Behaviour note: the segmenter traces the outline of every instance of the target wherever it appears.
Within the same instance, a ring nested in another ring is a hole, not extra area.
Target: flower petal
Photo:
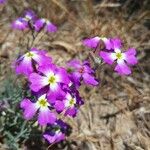
[[[131,70],[130,69],[125,63],[126,62],[121,62],[123,63],[118,63],[115,68],[115,71],[119,72],[118,73],[118,74],[123,75],[127,75],[131,74]]]
[[[32,119],[32,118],[35,114],[38,109],[36,106],[36,104],[31,102],[29,99],[23,99],[23,100],[20,105],[20,107],[24,109],[24,115],[25,119],[29,120]]]
[[[135,57],[136,53],[136,50],[132,48],[130,49],[126,52],[124,53],[125,57],[125,61],[126,60],[128,64],[133,65],[137,64],[138,62],[137,58]]]
[[[16,64],[16,73],[19,74],[23,74],[27,76],[28,76],[33,72],[32,61],[30,58],[26,58],[24,56],[22,60],[20,60],[19,64],[17,61]]]
[[[32,49],[30,50],[36,54],[33,56],[33,58],[37,63],[40,67],[41,66],[47,64],[47,65],[52,63],[52,59],[50,57],[46,56],[46,52],[42,50],[32,50]]]
[[[75,59],[70,61],[69,61],[67,65],[69,66],[67,67],[76,68],[80,68],[81,66],[80,61]]]
[[[50,22],[49,22],[46,27],[47,32],[56,32],[57,31],[57,27],[53,24]]]
[[[83,79],[86,84],[93,85],[94,86],[99,84],[99,82],[91,75],[87,73],[84,73],[83,75]]]
[[[103,58],[104,62],[105,62],[111,65],[112,63],[113,65],[113,61],[114,62],[116,58],[114,54],[113,56],[114,53],[112,53],[101,51],[99,55]]]
[[[98,45],[100,41],[100,38],[98,37],[93,37],[95,38],[90,38],[83,40],[83,45],[84,45],[90,48],[96,48]]]
[[[60,132],[61,133],[57,133],[54,135],[48,134],[44,134],[43,136],[50,144],[54,143],[59,142],[65,139],[65,134],[64,134]]]
[[[120,39],[118,38],[113,38],[115,39],[111,39],[113,45],[113,49],[120,49],[122,47],[122,43]]]
[[[63,101],[61,101],[57,100],[55,103],[55,108],[58,112],[62,112],[63,111],[65,107]]]
[[[31,82],[30,88],[35,92],[37,92],[41,89],[47,85],[48,85],[47,77],[42,76],[36,73],[32,73],[29,77],[29,81]]]
[[[48,123],[53,124],[56,120],[56,115],[53,113],[47,108],[45,109],[40,109],[38,117],[38,123],[43,126],[43,125],[47,125]]]
[[[60,82],[65,84],[69,84],[70,80],[69,81],[68,75],[65,69],[61,67],[59,68],[58,69],[56,75],[58,75],[60,79],[59,83]]]
[[[77,113],[77,108],[73,107],[74,108],[68,108],[65,113],[65,116],[69,115],[70,116],[75,117]]]
[[[35,23],[34,25],[35,29],[37,32],[41,30],[44,26],[45,22],[46,23],[45,19],[38,19]]]

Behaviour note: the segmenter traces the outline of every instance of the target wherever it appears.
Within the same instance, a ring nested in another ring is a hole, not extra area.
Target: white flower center
[[[68,107],[73,107],[76,103],[76,99],[70,96],[69,97],[71,98],[67,99],[66,98],[65,106]]]
[[[40,96],[37,102],[36,103],[38,108],[47,108],[49,105],[50,107],[50,105],[47,100],[46,97],[45,93],[43,96],[42,94],[41,98]]]

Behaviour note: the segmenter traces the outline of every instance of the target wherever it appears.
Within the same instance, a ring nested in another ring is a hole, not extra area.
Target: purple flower
[[[112,65],[116,60],[117,64],[115,68],[115,71],[119,73],[117,74],[123,75],[127,75],[131,74],[131,71],[129,67],[127,66],[129,65],[133,65],[137,64],[137,58],[135,57],[136,53],[136,50],[133,48],[127,49],[129,50],[125,52],[121,52],[121,50],[117,48],[119,47],[117,43],[115,46],[114,52],[108,52],[102,51],[100,52],[100,56],[103,58],[104,62],[108,63],[108,64]]]
[[[88,38],[84,40],[83,41],[83,45],[87,46],[89,48],[97,48],[100,43],[100,41],[104,42],[106,49],[108,50],[112,49],[112,45],[111,40],[104,37],[99,37],[97,36],[92,38]]]
[[[38,92],[42,89],[47,87],[48,88],[48,92],[49,98],[51,95],[54,96],[58,94],[59,95],[64,92],[62,90],[62,85],[64,84],[68,85],[70,81],[69,80],[68,75],[65,69],[60,67],[59,68],[52,64],[50,65],[45,65],[44,67],[44,65],[38,68],[39,73],[32,73],[29,78],[29,79],[31,83],[30,87],[34,92]]]
[[[43,126],[43,125],[47,125],[48,123],[52,124],[56,121],[56,117],[54,113],[52,112],[51,111],[49,108],[51,106],[46,97],[46,94],[45,94],[41,96],[40,96],[36,102],[34,103],[30,101],[32,100],[28,99],[23,99],[23,101],[22,101],[20,106],[21,106],[22,109],[24,109],[24,115],[25,119],[29,120],[33,118],[33,117],[36,113],[37,111],[39,112],[38,115],[38,123]]]
[[[56,123],[50,126],[51,130],[50,131],[45,133],[43,136],[50,144],[59,142],[65,139],[65,133],[68,127],[66,123],[65,124],[62,120],[58,120],[55,122]]]
[[[70,77],[73,83],[78,84],[76,85],[80,85],[80,81],[82,80],[86,83],[85,84],[93,85],[94,86],[98,85],[98,82],[93,75],[94,73],[94,69],[93,71],[90,67],[90,64],[86,61],[85,61],[81,64],[79,60],[73,60],[69,62],[68,65],[69,69],[71,69],[71,73]]]
[[[43,18],[44,19],[39,19],[35,22],[34,26],[36,31],[38,32],[42,29],[44,28],[46,31],[47,32],[56,32],[57,31],[57,27],[48,20]]]
[[[67,116],[75,117],[78,111],[78,109],[81,105],[85,104],[84,103],[80,96],[79,95],[78,91],[68,91],[65,96],[63,100],[62,102],[62,100],[58,100],[56,101],[54,106],[58,113],[59,112],[63,112],[64,110],[64,115]]]
[[[0,4],[2,4],[6,3],[6,0],[0,0]]]
[[[12,23],[12,28],[19,30],[24,30],[28,28],[28,23],[25,19],[20,17],[21,18],[19,18]]]
[[[15,64],[16,72],[16,73],[21,74],[25,74],[23,75],[29,76],[34,70],[37,66],[36,65],[40,66],[44,64],[51,64],[51,60],[52,61],[50,57],[46,56],[46,52],[43,50],[39,50],[35,48],[32,48],[31,50],[22,56],[20,57],[19,58],[16,62]]]
[[[26,10],[28,11],[25,11],[24,18],[25,19],[28,21],[33,20],[34,22],[37,17],[34,11],[30,10]]]

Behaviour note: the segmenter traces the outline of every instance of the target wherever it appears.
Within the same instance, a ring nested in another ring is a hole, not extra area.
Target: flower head
[[[25,19],[20,17],[21,18],[16,19],[12,24],[12,28],[19,30],[24,30],[28,28],[28,24],[26,20]]]
[[[52,97],[58,96],[62,94],[63,94],[62,86],[65,84],[66,85],[70,84],[69,83],[69,80],[68,75],[65,69],[60,67],[58,67],[53,64],[49,65],[44,65],[38,68],[38,73],[32,73],[29,78],[29,80],[31,83],[30,87],[34,92],[38,92],[44,88],[47,88],[47,90],[49,97],[54,96]]]
[[[104,62],[105,62],[111,65],[114,63],[115,60],[117,64],[115,68],[115,71],[119,73],[117,74],[123,75],[127,75],[131,74],[131,71],[128,65],[133,65],[137,64],[137,58],[135,57],[136,53],[136,50],[133,48],[127,49],[129,50],[125,52],[121,52],[121,51],[118,47],[118,44],[117,44],[114,46],[118,48],[116,48],[115,47],[114,52],[108,52],[102,51],[100,52],[100,56],[103,58]]]
[[[35,23],[34,26],[36,31],[38,32],[42,29],[44,28],[46,31],[47,32],[56,32],[57,31],[57,27],[48,20],[43,18],[42,19],[38,19]]]
[[[37,17],[34,11],[30,10],[26,10],[28,11],[25,11],[24,15],[24,19],[28,21],[33,20],[34,22]]]
[[[36,65],[40,66],[44,64],[51,64],[51,58],[47,56],[45,51],[43,50],[39,50],[36,48],[31,48],[31,50],[22,56],[20,57],[19,58],[16,62],[15,64],[16,72],[19,74],[23,74],[27,76],[29,76],[34,70],[37,66]]]
[[[23,110],[24,108],[24,115],[25,119],[29,120],[33,118],[33,117],[36,113],[37,111],[39,112],[38,115],[38,123],[41,125],[47,125],[48,123],[53,124],[56,120],[56,116],[50,109],[51,104],[49,103],[47,99],[46,94],[42,95],[41,95],[36,102],[31,102],[31,100],[29,99],[23,99],[23,100],[20,105]]]
[[[65,134],[68,127],[68,125],[61,120],[60,119],[56,121],[55,124],[51,125],[50,126],[50,131],[45,132],[43,136],[50,144],[59,142],[65,139]]]
[[[85,104],[84,103],[80,96],[79,97],[79,92],[77,91],[67,91],[62,101],[62,99],[60,100],[56,100],[55,104],[54,106],[58,113],[59,112],[64,112],[64,115],[67,116],[75,117],[78,111],[78,109],[81,105]]]
[[[94,73],[94,71],[95,70],[91,69],[90,64],[86,61],[85,60],[82,64],[79,60],[73,60],[68,63],[68,67],[71,71],[70,72],[70,78],[74,84],[75,83],[76,85],[80,85],[81,80],[83,80],[85,84],[94,85],[92,86],[98,85],[98,82],[93,75]]]
[[[105,46],[107,50],[111,50],[112,48],[112,44],[110,39],[103,37],[99,37],[97,36],[92,38],[88,38],[84,40],[83,41],[83,45],[87,46],[89,48],[97,48],[100,43],[100,41],[104,42]]]

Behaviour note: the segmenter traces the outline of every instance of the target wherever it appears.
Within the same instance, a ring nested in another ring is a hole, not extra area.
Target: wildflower
[[[57,31],[57,27],[48,20],[43,18],[42,19],[38,19],[35,23],[34,26],[36,31],[38,32],[42,29],[44,28],[46,31],[47,32],[56,32]]]
[[[68,127],[68,125],[61,120],[60,119],[58,120],[52,125],[50,125],[50,131],[45,133],[44,134],[43,136],[50,144],[59,142],[65,139],[65,134]]]
[[[60,67],[59,68],[57,67],[53,64],[49,65],[45,65],[44,67],[44,65],[38,68],[38,73],[32,73],[29,78],[29,79],[31,83],[30,88],[35,92],[37,92],[43,88],[45,88],[47,87],[49,92],[47,92],[51,95],[50,93],[52,93],[52,95],[59,94],[62,92],[62,87],[61,89],[62,84],[69,84],[69,79],[67,73],[65,69]]]
[[[24,109],[24,115],[25,119],[29,120],[33,118],[33,117],[36,113],[38,110],[38,123],[41,125],[47,125],[48,123],[53,124],[56,120],[56,115],[52,112],[51,112],[50,108],[51,106],[46,97],[46,94],[42,95],[41,95],[35,103],[30,100],[31,99],[26,99],[26,98],[22,101],[20,106],[21,106],[22,109]]]
[[[104,62],[108,63],[108,64],[112,65],[116,60],[117,64],[114,70],[117,72],[119,73],[117,74],[123,75],[127,75],[131,74],[131,71],[129,67],[127,66],[129,65],[133,65],[137,64],[137,58],[135,57],[136,53],[136,50],[133,48],[128,49],[126,52],[121,52],[121,50],[117,48],[116,49],[115,47],[114,52],[108,52],[102,51],[100,52],[100,56],[103,58]]]
[[[27,21],[33,20],[34,22],[37,17],[34,11],[30,10],[26,10],[28,11],[25,11],[24,15],[24,19]]]
[[[81,64],[81,62],[77,60],[73,60],[68,63],[68,67],[71,71],[70,73],[70,77],[73,83],[77,83],[75,84],[79,85],[81,80],[82,80],[86,83],[85,84],[93,85],[94,86],[98,85],[98,82],[93,75],[94,74],[94,70],[91,69],[90,66],[89,62],[85,61]]]
[[[28,28],[28,24],[26,20],[25,19],[20,17],[21,18],[16,19],[12,24],[12,28],[19,30],[24,30]]]
[[[80,96],[79,97],[79,92],[77,91],[67,91],[65,97],[64,96],[63,100],[58,100],[56,101],[54,106],[57,112],[63,112],[64,110],[64,115],[67,116],[75,117],[78,111],[78,109],[81,105],[85,104],[84,103]]]
[[[106,49],[110,50],[112,48],[112,44],[110,39],[103,37],[99,37],[97,36],[92,38],[88,38],[84,40],[83,41],[83,45],[87,46],[89,48],[97,48],[100,43],[100,41],[104,42]]]
[[[19,58],[16,62],[15,64],[16,72],[19,74],[23,74],[27,76],[28,76],[33,72],[36,67],[36,65],[41,66],[43,64],[50,64],[51,62],[51,58],[47,56],[45,51],[43,50],[39,50],[35,48],[31,48],[31,50],[22,56],[20,57]]]
[[[67,93],[64,100],[65,110],[66,110],[65,113],[66,117],[68,115],[74,117],[75,117],[78,111],[78,107],[83,104],[83,102],[79,96],[78,94],[77,96],[77,93],[73,95],[72,95],[69,93]]]

